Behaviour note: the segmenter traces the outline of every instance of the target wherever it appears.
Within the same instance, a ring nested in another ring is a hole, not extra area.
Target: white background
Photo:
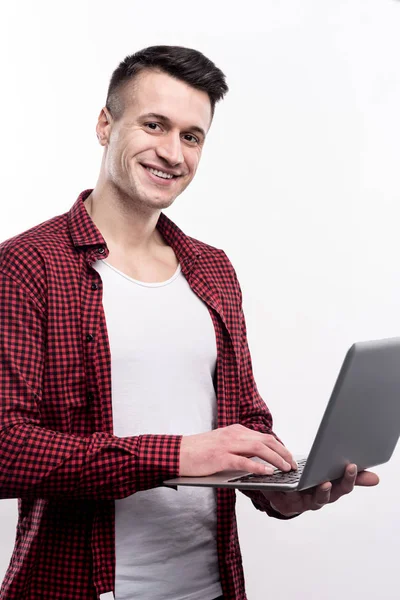
[[[188,234],[225,250],[236,268],[242,288],[254,371],[259,390],[274,415],[275,431],[295,454],[309,449],[347,348],[355,341],[400,335],[399,274],[400,3],[393,0],[295,0],[171,2],[96,1],[50,2],[3,2],[0,30],[1,114],[1,241],[69,209],[82,190],[95,186],[102,154],[94,130],[112,71],[125,56],[151,44],[185,45],[201,50],[226,73],[230,92],[218,107],[196,179],[165,213]],[[390,463],[375,469],[382,481],[373,489],[358,489],[335,504],[288,522],[274,520],[255,510],[249,499],[238,493],[237,514],[249,600],[271,598],[316,600],[398,598],[400,452],[397,448]],[[0,579],[5,573],[14,543],[17,501],[9,500],[0,503]]]

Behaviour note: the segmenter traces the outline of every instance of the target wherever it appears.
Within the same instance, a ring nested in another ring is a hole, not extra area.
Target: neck
[[[122,197],[118,190],[103,186],[98,183],[84,203],[86,210],[105,240],[110,251],[114,248],[125,253],[146,253],[156,246],[165,245],[163,238],[156,228],[157,223],[161,210],[146,211],[137,207],[130,197]]]

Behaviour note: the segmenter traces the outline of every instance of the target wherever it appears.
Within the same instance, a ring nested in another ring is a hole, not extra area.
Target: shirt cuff
[[[140,436],[140,442],[137,457],[137,467],[136,471],[137,483],[137,491],[149,489],[150,487],[162,486],[164,481],[179,476],[180,466],[180,448],[183,435],[167,435],[145,434]]]

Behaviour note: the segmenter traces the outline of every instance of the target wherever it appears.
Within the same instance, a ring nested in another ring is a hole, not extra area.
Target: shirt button
[[[99,247],[97,251],[99,254],[104,254],[105,250],[103,247]]]
[[[90,402],[92,402],[94,398],[94,394],[92,392],[88,392],[87,395],[87,400]]]
[[[92,290],[96,290],[98,289],[98,285],[96,283],[92,283],[91,288]]]
[[[88,342],[93,341],[94,337],[92,334],[87,334],[86,337],[86,339]]]

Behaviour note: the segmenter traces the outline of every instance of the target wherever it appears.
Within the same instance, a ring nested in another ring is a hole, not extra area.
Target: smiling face
[[[147,70],[142,72],[123,91],[125,109],[120,119],[115,122],[106,108],[102,109],[96,129],[101,144],[105,146],[102,168],[102,176],[106,181],[106,185],[117,189],[121,196],[127,197],[140,206],[161,210],[171,205],[177,196],[182,193],[192,180],[196,172],[205,140],[212,118],[210,100],[207,93],[196,89],[181,81],[177,80],[165,73]]]

